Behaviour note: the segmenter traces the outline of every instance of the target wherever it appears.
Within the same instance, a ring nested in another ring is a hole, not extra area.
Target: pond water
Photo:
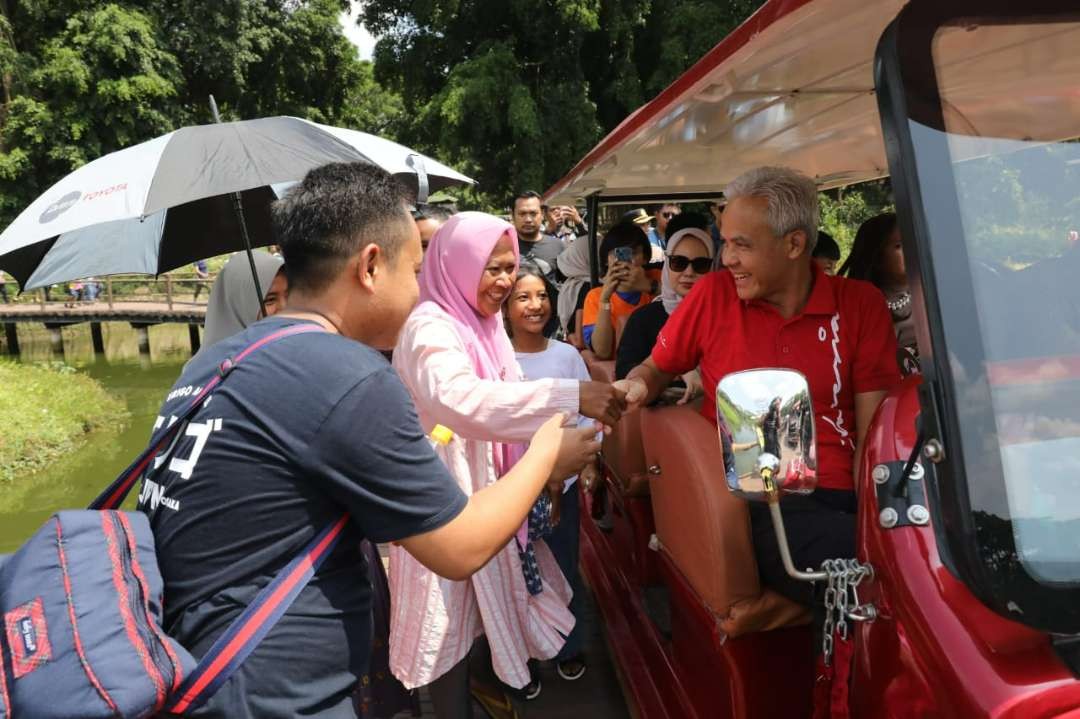
[[[61,360],[102,383],[110,393],[126,403],[132,419],[126,426],[94,432],[82,447],[42,471],[20,477],[8,485],[0,485],[0,553],[12,552],[35,531],[51,514],[60,509],[83,508],[125,468],[145,446],[154,420],[163,398],[191,354],[187,326],[180,324],[164,324],[149,327],[150,355],[139,354],[137,332],[126,323],[102,323],[105,355],[94,355],[88,323],[63,328],[64,356],[54,353],[49,334],[42,326],[23,322],[18,329],[22,361],[31,363]],[[127,504],[134,501],[134,492]]]

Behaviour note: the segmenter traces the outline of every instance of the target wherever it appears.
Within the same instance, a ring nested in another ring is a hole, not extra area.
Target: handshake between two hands
[[[646,401],[648,394],[648,388],[645,382],[638,378],[627,378],[610,384],[599,382],[582,382],[580,393],[580,414],[603,423],[605,432],[609,432],[624,413],[640,408]],[[677,398],[673,398],[676,404],[686,404],[700,395],[703,390],[702,380],[698,370],[693,370],[681,375],[686,387]]]
[[[580,474],[588,490],[595,481],[597,454],[600,450],[599,433],[610,433],[623,414],[641,406],[647,398],[648,388],[643,380],[632,378],[617,381],[611,384],[591,381],[580,383],[579,414],[597,421],[590,426],[577,426],[568,415],[560,413],[549,419],[537,432],[533,439],[533,444],[556,449],[557,455],[548,487],[553,496],[562,491],[562,482],[569,477]],[[677,403],[684,404],[701,392],[701,379],[697,372],[693,371],[683,376],[687,388]]]

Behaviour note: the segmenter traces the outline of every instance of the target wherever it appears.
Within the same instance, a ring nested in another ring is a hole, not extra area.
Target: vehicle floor
[[[515,700],[519,716],[528,719],[537,718],[568,719],[580,717],[591,719],[623,719],[630,716],[604,636],[598,612],[591,591],[586,587],[584,648],[588,667],[584,675],[576,681],[568,682],[558,676],[553,662],[545,662],[541,667],[542,692],[537,699],[527,702],[521,699]],[[425,690],[421,689],[422,718],[435,717],[430,700]],[[489,715],[478,704],[474,704],[474,719],[483,719]],[[410,715],[402,712],[393,719],[407,719]]]

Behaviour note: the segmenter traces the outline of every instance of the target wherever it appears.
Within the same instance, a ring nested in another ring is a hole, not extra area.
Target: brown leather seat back
[[[642,410],[634,410],[623,415],[619,422],[613,427],[613,431],[604,437],[602,447],[605,464],[628,496],[646,496],[649,492],[649,485],[641,425]]]
[[[709,609],[721,616],[727,616],[731,607],[739,602],[759,597],[761,590],[752,546],[748,512],[744,501],[732,496],[724,484],[723,459],[715,427],[699,413],[685,406],[672,406],[642,410],[641,428],[647,464],[659,466],[659,472],[650,476],[651,497],[657,536],[665,551]]]
[[[582,355],[585,360],[591,377],[594,381],[610,383],[614,381],[615,371],[615,362],[612,360],[598,360],[591,351],[583,351]],[[588,358],[586,352],[588,352]]]

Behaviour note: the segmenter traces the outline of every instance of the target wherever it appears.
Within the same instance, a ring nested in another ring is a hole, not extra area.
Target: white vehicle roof
[[[608,197],[690,193],[719,195],[730,180],[756,165],[787,165],[814,177],[822,189],[874,179],[889,174],[872,78],[874,54],[880,35],[905,4],[903,0],[771,0],[655,98],[629,116],[544,195],[548,203],[569,203],[593,194]],[[1037,140],[1080,136],[1080,96],[1075,79],[1080,76],[1080,37],[1076,26],[1031,25],[984,28],[977,34],[959,28],[944,30],[936,41],[946,56],[938,59],[950,130],[975,137],[1024,137],[1034,101],[1044,104]],[[979,142],[968,142],[963,155],[979,154]]]

